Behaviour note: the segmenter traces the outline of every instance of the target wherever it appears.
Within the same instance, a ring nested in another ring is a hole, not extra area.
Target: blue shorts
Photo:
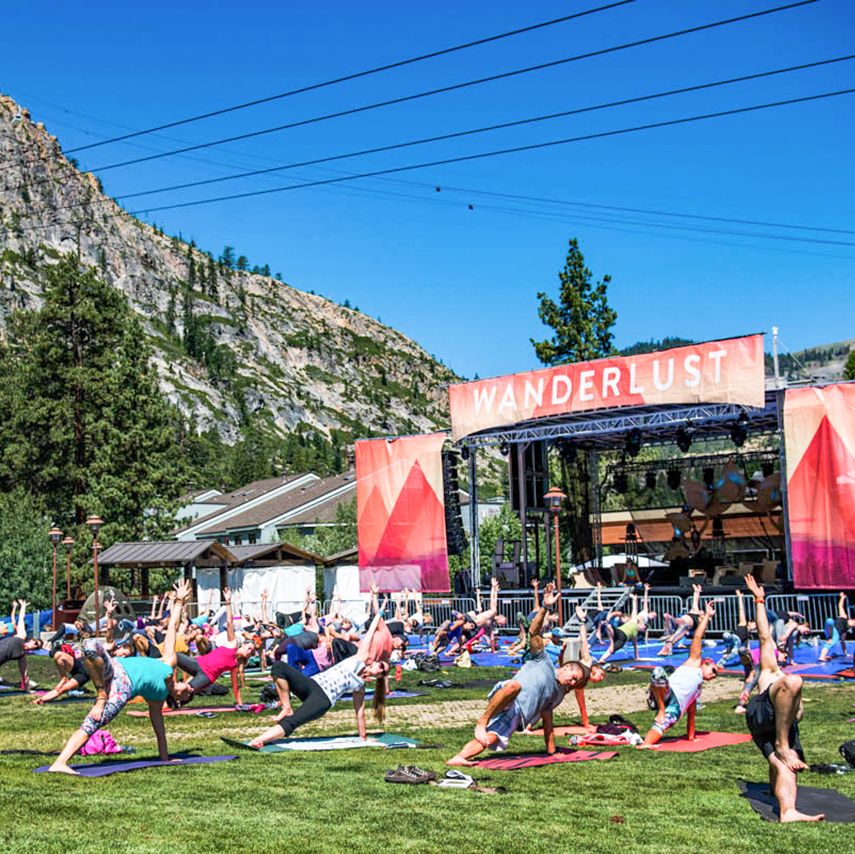
[[[651,727],[662,734],[675,725],[680,719],[682,715],[682,711],[679,703],[673,693],[669,690],[665,698],[665,706],[664,719],[661,721],[655,720]]]

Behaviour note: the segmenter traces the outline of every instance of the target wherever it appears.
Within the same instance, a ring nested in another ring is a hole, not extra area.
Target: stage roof
[[[727,438],[732,424],[744,412],[748,418],[748,433],[771,432],[779,427],[778,414],[783,402],[784,389],[766,389],[763,409],[727,403],[689,404],[665,404],[603,409],[541,418],[498,427],[467,436],[459,441],[460,446],[478,447],[546,440],[570,439],[581,448],[600,450],[620,449],[625,446],[627,434],[634,429],[640,429],[644,445],[673,443],[680,428],[691,424],[695,429],[694,438]]]

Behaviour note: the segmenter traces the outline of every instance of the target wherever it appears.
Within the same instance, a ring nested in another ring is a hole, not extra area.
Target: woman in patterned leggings
[[[148,702],[150,720],[156,737],[161,760],[168,761],[169,757],[162,710],[164,701],[179,704],[192,696],[192,691],[183,684],[176,686],[173,677],[173,669],[176,663],[175,644],[179,620],[190,591],[189,582],[184,581],[177,585],[162,657],[158,659],[142,657],[111,659],[101,641],[97,639],[89,639],[84,642],[84,663],[97,691],[96,701],[79,728],[71,735],[61,753],[50,767],[50,771],[71,774],[77,773],[68,765],[69,761],[98,729],[111,722],[133,697],[140,696]]]

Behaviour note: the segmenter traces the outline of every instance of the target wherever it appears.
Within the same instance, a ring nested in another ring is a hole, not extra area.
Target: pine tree
[[[553,329],[554,335],[550,338],[539,342],[531,339],[538,357],[543,364],[550,366],[572,362],[585,361],[605,356],[613,353],[613,328],[618,315],[608,304],[607,289],[612,277],[606,275],[597,283],[592,283],[592,273],[586,266],[577,241],[574,237],[570,242],[564,269],[559,274],[560,285],[558,304],[545,292],[539,292],[537,296],[540,303],[538,313],[542,322]]]
[[[855,380],[855,348],[849,354],[844,367],[844,380]]]
[[[37,311],[20,312],[10,317],[8,345],[0,354],[4,382],[0,386],[0,489],[7,492],[19,487],[43,500],[50,518],[62,526],[83,523],[88,513],[98,512],[108,521],[117,536],[138,536],[157,527],[164,533],[162,506],[177,493],[170,478],[184,466],[166,425],[171,423],[172,411],[160,395],[144,335],[121,292],[99,280],[93,269],[82,269],[70,255],[45,269],[44,305]],[[150,524],[146,514],[155,511]]]

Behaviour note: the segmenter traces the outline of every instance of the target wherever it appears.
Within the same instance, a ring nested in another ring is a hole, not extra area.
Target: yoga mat
[[[163,717],[194,715],[200,712],[225,713],[234,712],[238,710],[233,706],[207,706],[193,707],[192,706],[179,709],[163,709]],[[140,711],[132,710],[127,712],[127,715],[132,717],[149,718],[149,711]]]
[[[855,802],[834,789],[808,787],[799,785],[796,806],[799,811],[810,815],[824,813],[826,821],[833,822],[850,823],[855,822]],[[738,785],[743,798],[747,799],[751,807],[765,820],[777,822],[779,818],[778,803],[771,791],[767,782],[756,783],[739,781]]]
[[[584,727],[573,725],[554,726],[554,735],[557,737],[575,735],[587,735],[590,731]],[[533,730],[523,730],[522,734],[527,735],[544,737],[544,730],[541,728]]]
[[[281,739],[267,744],[259,750],[249,747],[248,742],[242,742],[224,737],[220,737],[222,741],[231,746],[247,749],[262,753],[273,753],[303,751],[321,751],[347,749],[374,748],[393,748],[402,747],[411,748],[418,747],[421,742],[401,736],[389,733],[368,734],[365,740],[361,739],[358,735]]]
[[[174,759],[166,762],[161,760],[107,761],[96,764],[79,764],[69,766],[82,776],[91,778],[108,776],[117,773],[129,772],[154,767],[177,767],[195,764],[207,764],[228,761],[236,759],[236,755],[208,756],[184,755],[177,755]],[[48,765],[34,769],[35,772],[48,772]]]
[[[589,751],[564,748],[558,748],[556,753],[552,755],[544,754],[518,754],[478,760],[475,764],[480,767],[495,770],[505,770],[510,771],[555,764],[593,760],[607,760],[619,755],[616,751]]]
[[[693,753],[730,745],[745,743],[751,741],[751,735],[744,733],[710,732],[697,732],[695,741],[688,741],[685,736],[665,738],[657,745],[656,750],[668,752]]]

